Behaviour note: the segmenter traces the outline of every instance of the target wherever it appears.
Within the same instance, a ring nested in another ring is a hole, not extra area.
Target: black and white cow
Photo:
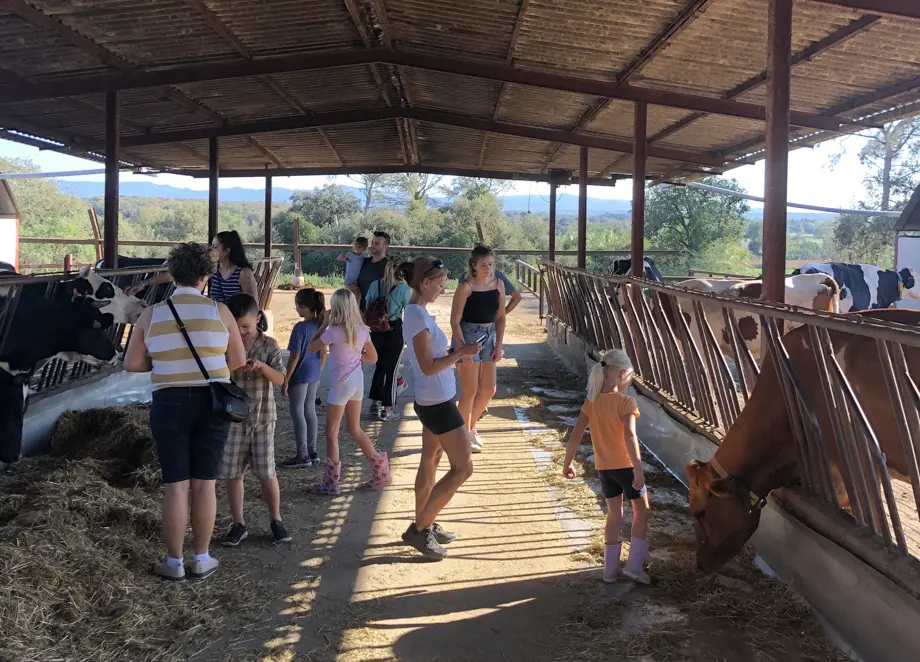
[[[646,257],[643,260],[643,275],[645,279],[656,282],[663,283],[663,277],[652,258]],[[614,275],[623,276],[631,275],[632,265],[632,258],[615,259],[613,269]]]
[[[47,284],[24,285],[0,353],[0,472],[17,459],[21,451],[23,421],[26,408],[29,381],[35,370],[54,357],[98,363],[117,361],[117,351],[105,333],[105,329],[115,323],[134,321],[139,315],[132,303],[123,301],[124,293],[97,275],[89,272],[84,276],[62,283],[65,287],[58,287],[55,298],[45,298]],[[10,269],[3,269],[0,273],[0,280],[17,274]],[[0,307],[9,289],[0,287]],[[109,307],[113,312],[100,312]]]
[[[855,311],[889,308],[902,299],[920,300],[920,280],[914,269],[906,268],[899,271],[884,270],[874,265],[861,264],[827,263],[809,263],[794,271],[792,275],[822,273],[832,276],[840,287],[840,313]]]

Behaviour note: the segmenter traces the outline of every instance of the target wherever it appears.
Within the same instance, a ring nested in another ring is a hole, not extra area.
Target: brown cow
[[[745,409],[729,430],[712,460],[706,463],[692,462],[687,468],[690,487],[690,505],[697,541],[697,563],[699,568],[708,572],[716,570],[735,556],[754,533],[759,523],[758,500],[764,498],[774,489],[793,484],[800,478],[796,446],[778,377],[771,360],[767,360]],[[830,331],[837,359],[864,410],[886,456],[889,469],[907,476],[906,461],[885,379],[880,367],[875,340],[867,337]],[[836,466],[839,456],[815,357],[807,327],[801,327],[784,335],[783,341],[804,391],[818,415],[831,463]],[[887,309],[860,312],[856,315],[920,327],[920,311]],[[920,350],[904,346],[909,371],[915,382],[920,381]]]

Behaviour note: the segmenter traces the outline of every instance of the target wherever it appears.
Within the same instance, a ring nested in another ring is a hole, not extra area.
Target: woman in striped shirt
[[[167,301],[147,308],[134,326],[124,360],[125,370],[131,372],[151,372],[154,388],[150,422],[165,485],[163,516],[167,550],[167,558],[155,568],[156,575],[179,582],[187,577],[183,561],[183,543],[189,517],[189,490],[191,494],[192,529],[195,549],[194,560],[189,564],[188,576],[202,578],[216,571],[218,563],[208,552],[216,515],[215,481],[219,473],[230,424],[214,414],[209,386],[183,336]],[[245,365],[246,354],[235,319],[225,305],[208,299],[202,292],[214,270],[214,255],[208,246],[186,242],[173,249],[166,264],[177,288],[170,299],[212,381],[230,381],[230,372]]]
[[[225,304],[231,296],[240,292],[244,292],[251,295],[256,301],[260,301],[257,283],[253,273],[252,267],[246,256],[242,241],[237,231],[224,231],[217,234],[212,243],[212,247],[217,256],[217,268],[210,278],[210,296],[214,301]]]

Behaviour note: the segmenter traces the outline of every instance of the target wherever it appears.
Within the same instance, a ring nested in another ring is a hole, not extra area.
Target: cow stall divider
[[[634,363],[639,391],[653,399],[684,424],[718,444],[749,402],[761,368],[745,341],[737,320],[742,316],[759,318],[761,333],[760,360],[773,362],[796,444],[801,472],[801,485],[781,492],[797,502],[802,498],[820,507],[814,512],[827,513],[873,539],[896,557],[920,557],[916,532],[910,541],[904,530],[920,531],[920,414],[920,391],[909,371],[904,349],[920,347],[920,329],[887,321],[858,316],[842,316],[757,300],[730,298],[629,277],[601,275],[548,262],[539,263],[547,284],[548,317],[562,324],[598,353],[615,348],[625,349]],[[912,485],[913,504],[897,499],[883,453],[864,406],[847,378],[831,337],[838,332],[873,339],[894,411]],[[784,345],[782,331],[805,325],[829,412],[832,430],[825,430]],[[825,438],[835,438],[841,477],[850,511],[835,489]],[[722,346],[709,322],[720,318]],[[707,318],[706,309],[721,316]]]
[[[522,260],[515,260],[515,267],[516,279],[522,290],[536,297],[539,303],[538,313],[541,323],[545,317],[546,301],[546,286],[544,273],[542,269],[533,266]]]

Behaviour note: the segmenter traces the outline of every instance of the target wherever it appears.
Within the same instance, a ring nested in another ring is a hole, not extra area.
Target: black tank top
[[[495,289],[486,291],[472,291],[465,304],[462,315],[462,321],[477,324],[490,324],[495,322],[497,315],[499,303],[499,291]]]

